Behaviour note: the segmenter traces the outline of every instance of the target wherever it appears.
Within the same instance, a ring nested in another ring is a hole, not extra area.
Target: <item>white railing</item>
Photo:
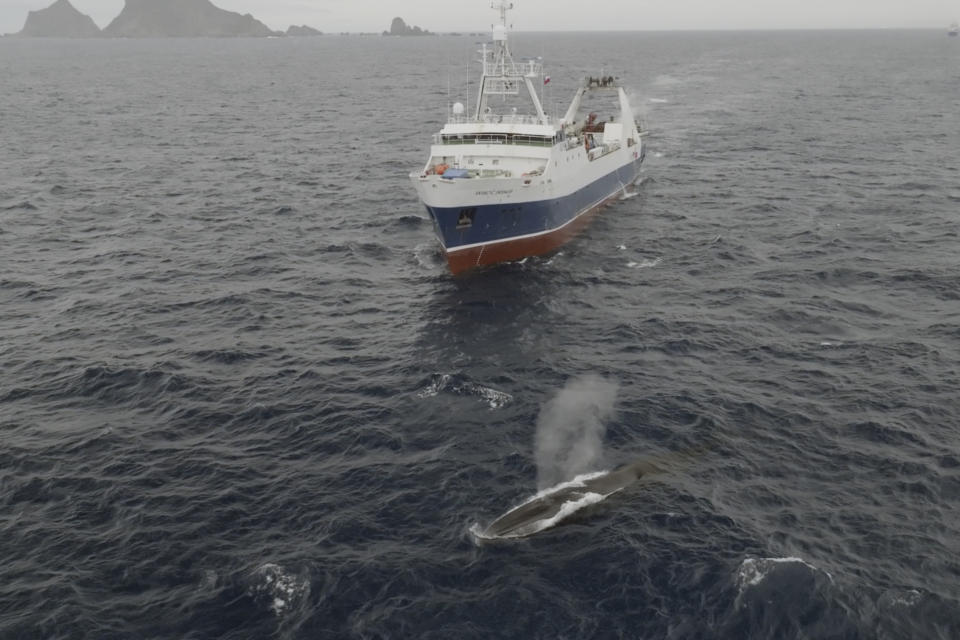
[[[482,115],[481,121],[490,124],[517,124],[534,125],[543,124],[537,116],[533,115],[509,114],[499,114],[491,113]]]
[[[483,74],[489,76],[531,77],[539,77],[542,71],[542,64],[536,61],[532,60],[521,63],[517,63],[513,61],[500,62],[495,60],[485,60],[483,65],[484,69]]]
[[[507,114],[500,114],[490,113],[482,115],[479,121],[470,116],[464,115],[449,115],[447,122],[449,124],[464,124],[473,123],[496,124],[527,125],[549,125],[551,120],[549,116],[543,122],[535,115]]]

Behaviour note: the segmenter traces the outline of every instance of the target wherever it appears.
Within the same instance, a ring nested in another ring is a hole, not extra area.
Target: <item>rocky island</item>
[[[114,37],[219,37],[266,36],[279,35],[249,14],[243,15],[218,8],[208,0],[126,0],[121,12],[103,31],[104,35]]]
[[[80,12],[67,0],[58,0],[48,8],[36,11],[30,11],[23,29],[18,35],[26,37],[86,38],[102,36],[102,32],[91,17]]]
[[[286,33],[274,31],[251,15],[227,11],[216,6],[209,0],[125,0],[121,13],[102,31],[92,18],[78,11],[69,0],[57,0],[48,8],[29,12],[24,29],[18,34],[7,34],[28,37],[85,38],[90,37],[158,38],[169,37],[251,37],[288,36],[320,36],[322,32],[306,25],[291,26]]]
[[[409,27],[402,18],[397,17],[392,20],[390,31],[383,31],[383,35],[398,36],[412,36],[433,35],[432,33],[417,26]]]
[[[323,35],[321,31],[305,25],[298,26],[294,25],[289,27],[286,33],[287,36],[318,36]]]

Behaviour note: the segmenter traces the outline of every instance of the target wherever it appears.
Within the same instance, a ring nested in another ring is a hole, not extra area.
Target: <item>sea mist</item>
[[[587,375],[570,380],[557,395],[543,406],[537,421],[536,442],[536,461],[538,469],[538,486],[541,490],[571,479],[586,472],[599,470],[602,459],[603,438],[606,430],[605,422],[613,415],[618,384],[596,375]]]

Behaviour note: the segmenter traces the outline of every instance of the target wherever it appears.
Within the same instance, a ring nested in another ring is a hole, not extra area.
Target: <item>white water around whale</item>
[[[474,537],[476,541],[524,537],[538,533],[555,526],[573,514],[585,508],[598,503],[621,489],[617,489],[605,494],[593,492],[571,494],[573,499],[565,502],[555,513],[548,516],[531,522],[506,535],[494,535],[486,533],[485,528],[476,523],[470,528],[470,532]],[[507,511],[501,517],[540,499],[565,490],[586,486],[586,482],[607,475],[611,471],[600,471],[580,475],[569,481],[562,482],[555,486],[539,491]]]

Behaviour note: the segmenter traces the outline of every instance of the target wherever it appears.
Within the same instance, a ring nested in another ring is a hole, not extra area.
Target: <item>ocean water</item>
[[[627,83],[651,130],[643,182],[558,253],[455,278],[448,276],[430,225],[405,176],[421,165],[450,100],[465,100],[476,37],[0,42],[0,639],[730,638],[957,639],[960,630],[960,46],[938,31],[517,34],[515,54],[543,56],[551,77],[544,101],[561,113],[580,76],[610,72]],[[674,463],[529,539],[482,541],[473,533],[535,493],[545,464],[556,474],[575,469],[543,448],[567,416],[591,448],[578,465],[597,472],[645,457]],[[584,380],[602,381],[611,409],[599,411],[595,395],[568,396]]]

